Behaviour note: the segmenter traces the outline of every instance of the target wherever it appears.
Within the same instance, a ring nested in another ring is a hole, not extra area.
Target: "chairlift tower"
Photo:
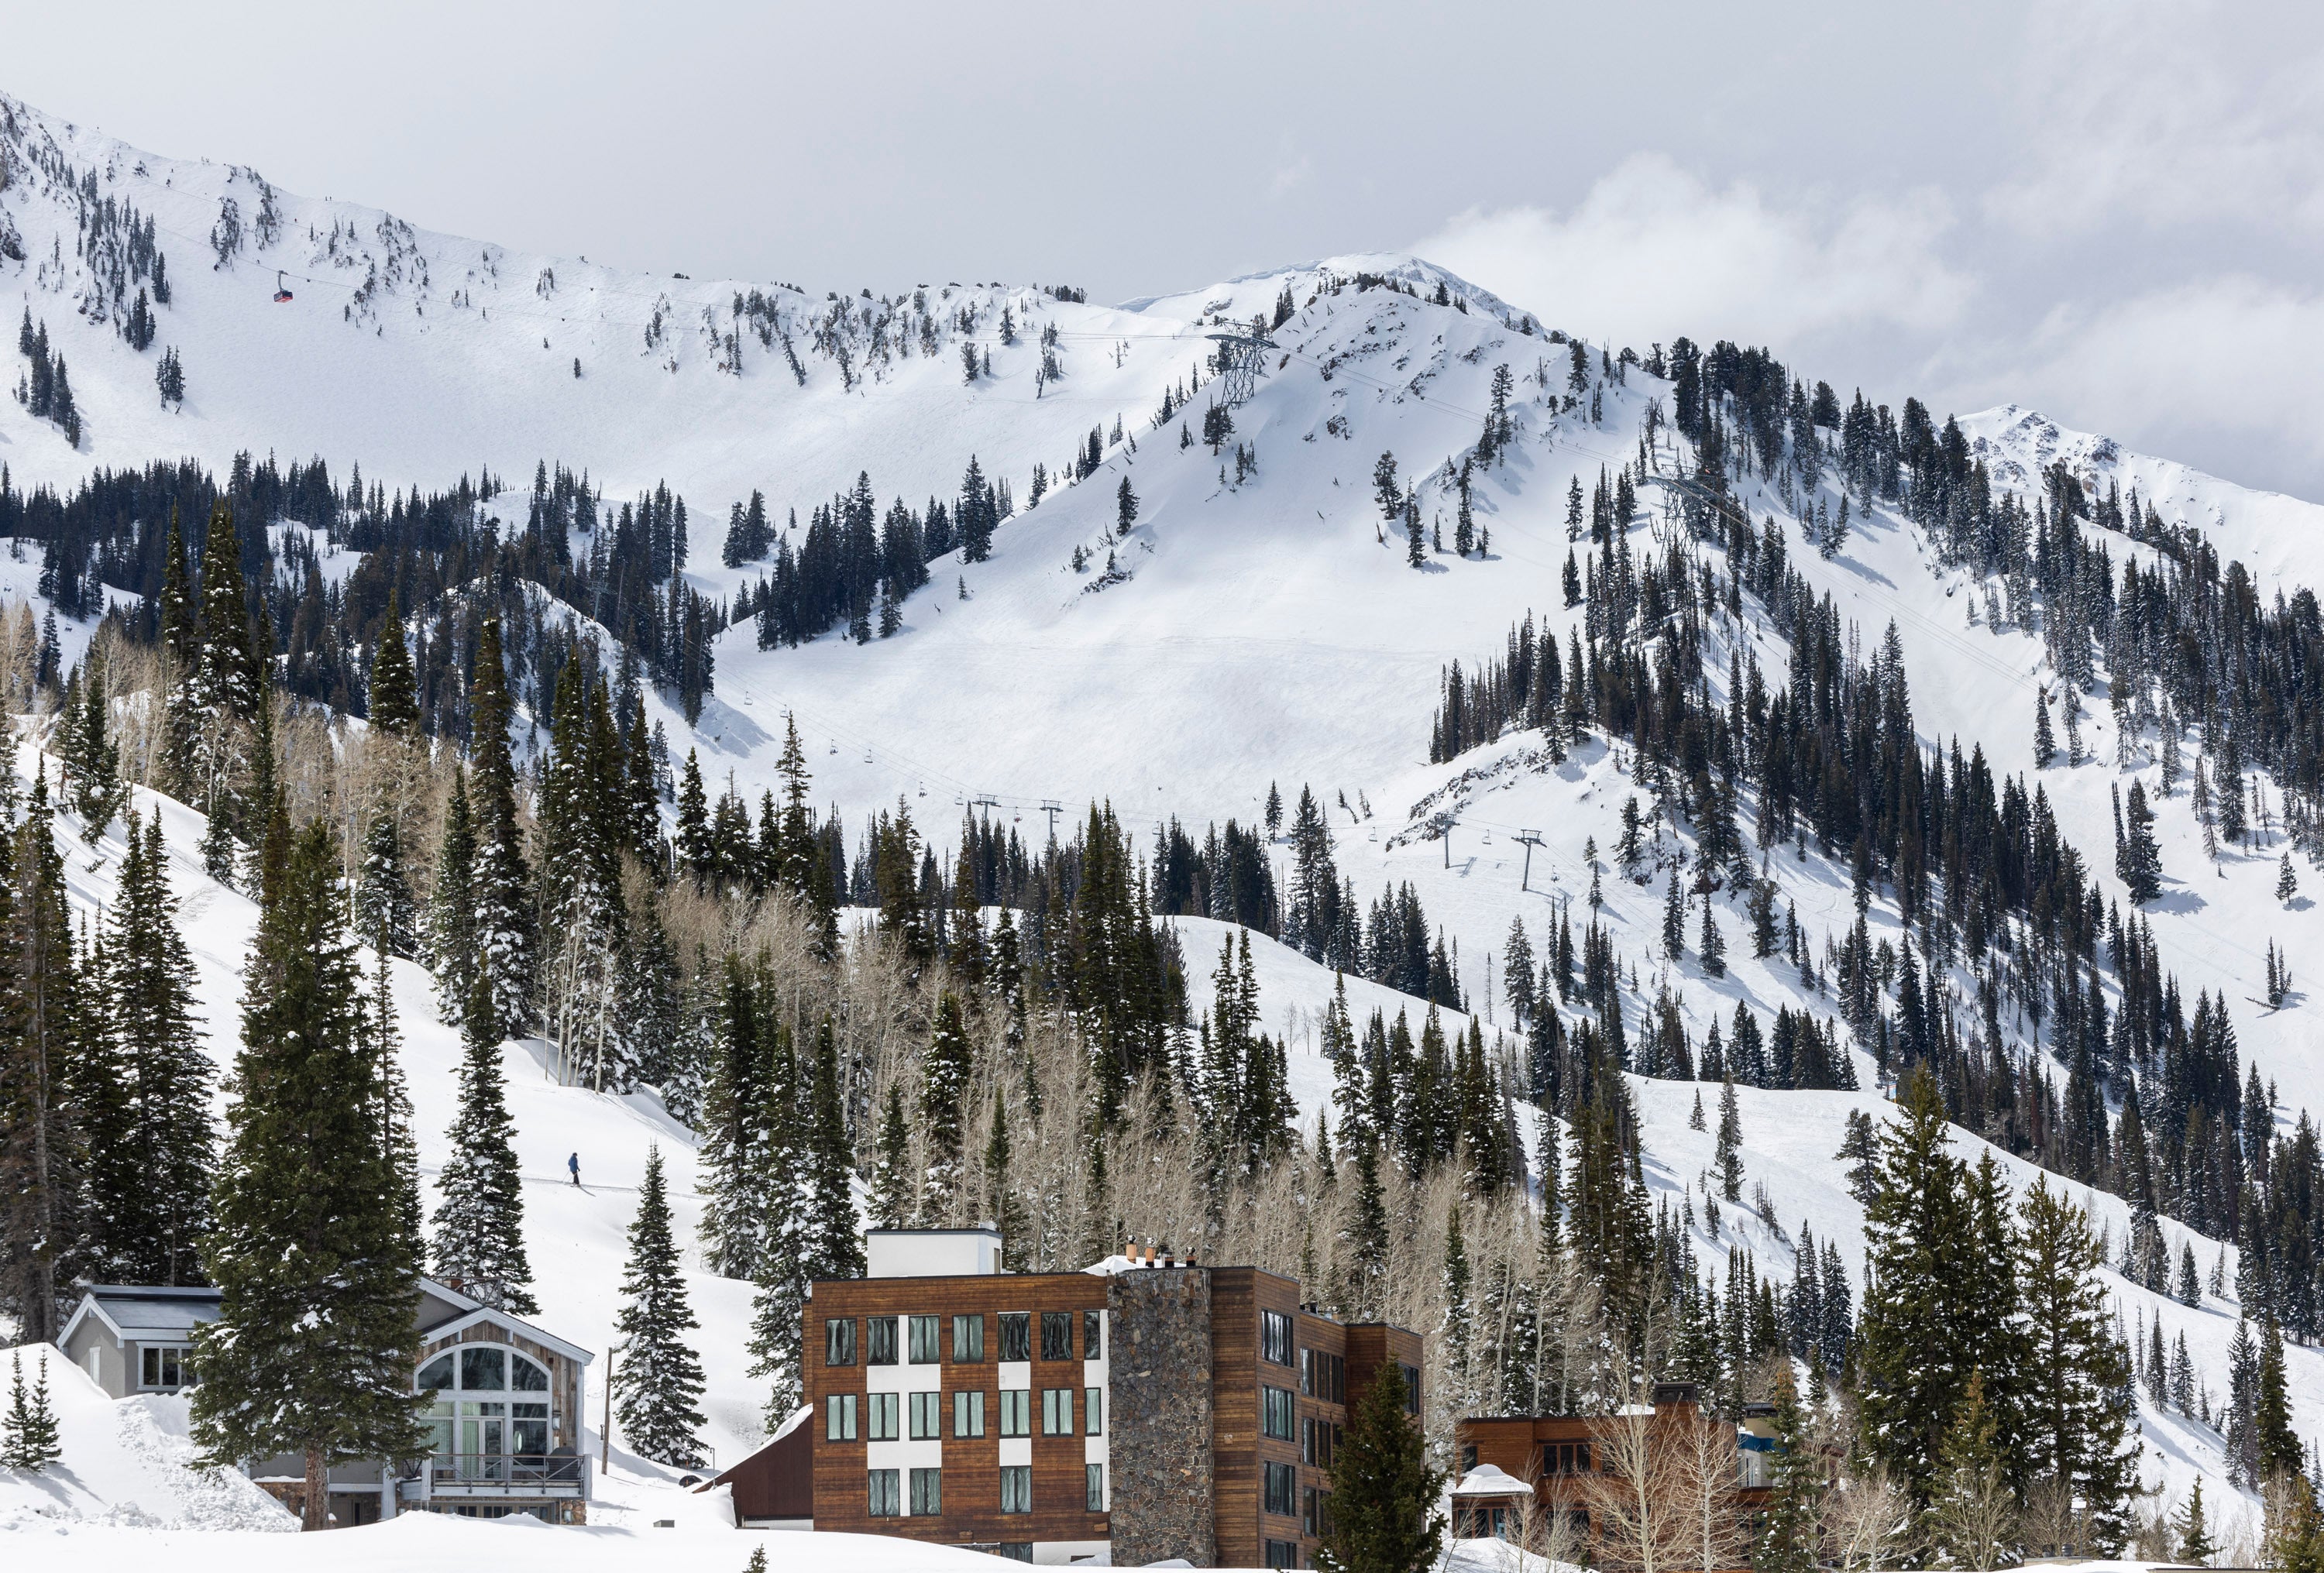
[[[1263,373],[1264,354],[1277,347],[1269,335],[1259,325],[1256,317],[1246,333],[1214,332],[1206,336],[1222,346],[1219,355],[1222,363],[1218,391],[1220,400],[1230,409],[1245,402],[1254,395],[1259,376]]]

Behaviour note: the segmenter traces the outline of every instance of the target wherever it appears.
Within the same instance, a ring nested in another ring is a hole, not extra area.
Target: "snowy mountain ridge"
[[[239,450],[315,453],[401,486],[562,460],[622,493],[666,479],[696,500],[688,582],[729,599],[767,570],[717,563],[724,505],[763,490],[772,516],[809,509],[867,472],[879,497],[949,496],[970,455],[1025,497],[1034,465],[1056,468],[1098,428],[1100,465],[1001,525],[989,562],[938,561],[891,638],[761,648],[747,618],[718,635],[716,690],[693,729],[665,702],[653,715],[750,800],[770,785],[786,717],[798,721],[821,799],[853,816],[901,798],[940,841],[981,802],[1038,835],[1045,805],[1111,801],[1142,840],[1169,819],[1256,821],[1269,786],[1312,786],[1331,821],[1339,866],[1363,898],[1408,880],[1454,945],[1460,981],[1489,1030],[1507,1023],[1493,962],[1514,918],[1536,936],[1585,891],[1641,785],[1623,750],[1595,740],[1558,758],[1528,729],[1431,765],[1428,720],[1451,661],[1472,672],[1528,616],[1563,646],[1588,616],[1561,593],[1570,503],[1627,462],[1655,470],[1629,532],[1642,557],[1676,536],[1685,462],[1665,421],[1674,386],[1606,346],[1550,337],[1554,302],[1516,307],[1416,257],[1359,253],[1102,308],[1023,286],[929,284],[880,299],[730,281],[658,280],[420,231],[375,209],[281,193],[251,170],[147,155],[0,97],[0,310],[16,295],[70,364],[88,427],[80,449],[12,400],[0,401],[0,454],[19,485],[72,486],[92,470],[191,454],[221,472]],[[2098,867],[2108,845],[2113,724],[2094,702],[2089,760],[2039,769],[2031,742],[2036,697],[2055,683],[2037,630],[1986,619],[1973,578],[1936,560],[1917,526],[1884,504],[1828,559],[1799,541],[1802,512],[1840,496],[1790,497],[1755,481],[1738,492],[1794,543],[1794,565],[1869,649],[1895,626],[1923,746],[1978,745],[1998,772],[2038,778],[2070,842]],[[2165,962],[2186,986],[2228,996],[2245,1056],[2282,1089],[2282,1124],[2324,1107],[2324,1035],[2301,1009],[2254,1008],[2263,946],[2324,956],[2324,914],[2270,900],[2282,835],[2209,862],[2182,797],[2161,810],[2166,893],[2150,914]],[[1960,420],[1997,487],[2035,500],[2058,461],[2089,485],[2134,487],[2167,523],[2195,525],[2271,590],[2324,584],[2315,504],[2247,490],[2006,405]],[[577,1140],[613,1185],[632,1184],[649,1140],[672,1152],[676,1191],[692,1195],[685,1134],[646,1097],[609,1100],[533,1080],[511,1054],[525,1170],[549,1184],[530,1222],[549,1324],[606,1342],[624,1215],[554,1187],[558,1159]],[[1707,1264],[1741,1237],[1772,1271],[1802,1220],[1861,1274],[1862,1219],[1836,1157],[1849,1109],[1882,1108],[1871,1056],[1854,1048],[1860,1093],[1741,1090],[1748,1170],[1767,1188],[1775,1227],[1742,1208],[1692,1237]],[[178,882],[209,932],[199,956],[215,1057],[226,1062],[248,903],[200,877],[192,814],[166,805]],[[1278,309],[1259,383],[1222,446],[1196,440],[1201,411],[1153,419],[1213,349],[1209,335]],[[1333,1084],[1313,1037],[1333,981],[1314,961],[1259,941],[1265,1020],[1292,1048],[1292,1086],[1311,1127]],[[1662,968],[1692,1033],[1748,1007],[1833,1011],[1782,959],[1736,956],[1718,977],[1684,961]],[[755,1440],[757,1399],[742,1366],[750,1286],[696,1273],[721,1459]],[[1635,1079],[1655,1199],[1701,1206],[1711,1145],[1687,1120],[1702,1083]],[[457,1035],[436,1022],[423,974],[399,964],[396,981],[421,1131],[447,1127]],[[2115,1279],[2125,1324],[2184,1334],[2216,1399],[2237,1307],[2214,1295],[2191,1307]],[[1804,930],[1827,942],[1853,922],[1846,861],[1777,850],[1771,870]],[[2149,1477],[2227,1492],[2218,1437],[2148,1403]],[[166,257],[171,295],[151,349],[133,350],[117,328],[139,287],[131,207]],[[1609,878],[1605,920],[1628,957],[1656,953],[1661,888]],[[1374,481],[1390,454],[1430,535],[1417,566]],[[2292,1348],[2290,1384],[2303,1433],[2324,1427],[2324,1354]],[[1495,463],[1476,462],[1480,428],[1506,366],[1510,430]],[[160,407],[152,366],[165,346],[181,353],[191,387],[182,409]],[[2165,1219],[2168,1243],[2234,1276],[2233,1252]],[[1224,925],[1182,919],[1190,970],[1206,971]],[[1780,681],[1787,652],[1763,629],[1731,636]],[[1464,461],[1479,549],[1452,551]],[[2118,1244],[2130,1226],[2126,1204],[2080,1189]],[[1426,1007],[1364,982],[1358,1014]],[[1902,939],[1896,906],[1880,899],[1868,917],[1879,938]],[[84,911],[109,898],[96,876],[75,883]],[[1117,500],[1127,483],[1139,508],[1124,530]],[[964,378],[964,346],[992,368]]]

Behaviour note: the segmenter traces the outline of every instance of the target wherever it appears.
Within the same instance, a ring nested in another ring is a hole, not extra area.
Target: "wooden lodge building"
[[[1452,1488],[1454,1537],[1532,1541],[1526,1550],[1543,1551],[1551,1513],[1563,1515],[1574,1547],[1564,1558],[1599,1568],[1620,1568],[1625,1560],[1591,1522],[1590,1504],[1617,1467],[1608,1457],[1609,1418],[1585,1415],[1508,1415],[1462,1419],[1455,1427],[1460,1474]],[[1710,1428],[1719,1450],[1733,1449],[1732,1512],[1745,1525],[1766,1506],[1770,1495],[1770,1466],[1775,1449],[1770,1404],[1747,1404],[1740,1425],[1702,1413],[1697,1384],[1674,1381],[1654,1386],[1652,1408],[1624,1412],[1644,1422],[1646,1448],[1692,1450],[1689,1428]],[[1740,1532],[1730,1538],[1738,1559],[1733,1573],[1748,1568],[1750,1536]]]
[[[1416,1333],[1382,1324],[1345,1325],[1299,1302],[1296,1283],[1251,1267],[1208,1267],[1152,1256],[1114,1257],[1083,1273],[1003,1274],[997,1230],[872,1230],[865,1279],[816,1283],[805,1314],[806,1408],[765,1447],[710,1483],[732,1487],[738,1522],[903,1536],[1056,1566],[1107,1556],[1116,1567],[1179,1558],[1194,1566],[1310,1568],[1328,1516],[1328,1468],[1353,1394],[1388,1368],[1418,1412],[1421,1346]]]

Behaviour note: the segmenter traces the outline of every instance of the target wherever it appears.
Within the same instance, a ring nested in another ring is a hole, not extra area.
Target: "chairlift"
[[[1486,828],[1482,833],[1481,842],[1483,845],[1489,845],[1492,842],[1489,828]]]
[[[874,762],[872,752],[868,747],[864,755],[863,761],[867,766]]]
[[[284,270],[278,270],[277,289],[272,297],[274,303],[290,303],[293,299],[293,293],[286,286]]]

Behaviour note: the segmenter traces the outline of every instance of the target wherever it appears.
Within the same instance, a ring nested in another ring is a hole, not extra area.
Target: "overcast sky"
[[[1891,402],[1917,392],[1942,412],[2011,400],[2241,480],[2324,499],[2324,6],[2192,4],[1667,5],[1655,7],[1340,4],[1170,6],[402,3],[389,6],[0,3],[0,87],[153,152],[251,164],[289,189],[379,204],[423,226],[641,269],[876,290],[945,279],[1077,282],[1103,300],[1195,287],[1234,273],[1353,250],[1415,249],[1563,327],[1622,344],[1691,336],[1764,342],[1802,372]]]

